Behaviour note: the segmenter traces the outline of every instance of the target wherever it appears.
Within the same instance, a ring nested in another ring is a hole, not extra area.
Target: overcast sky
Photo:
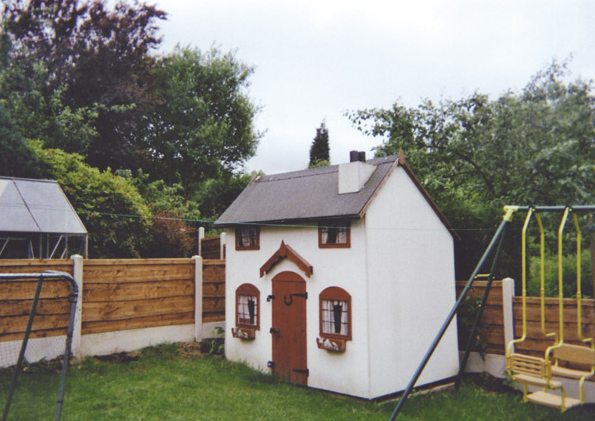
[[[237,59],[255,67],[248,94],[262,109],[255,120],[258,131],[266,131],[260,142],[256,156],[247,163],[247,170],[262,170],[268,174],[304,169],[308,166],[310,146],[320,124],[325,119],[329,134],[332,165],[347,162],[349,150],[365,150],[371,158],[371,149],[379,143],[378,139],[366,137],[355,129],[344,115],[345,111],[369,108],[388,108],[397,100],[409,107],[417,106],[424,97],[438,101],[442,98],[460,99],[477,91],[496,97],[506,91],[522,89],[534,74],[555,60],[563,61],[573,55],[570,67],[574,78],[595,79],[595,1],[589,0],[308,0],[158,0],[157,5],[168,13],[168,21],[161,24],[164,52],[172,51],[176,44],[208,50],[213,44],[225,52],[234,50]]]

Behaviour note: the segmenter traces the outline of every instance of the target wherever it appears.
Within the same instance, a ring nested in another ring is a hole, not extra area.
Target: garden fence
[[[83,259],[78,255],[71,259],[57,260],[0,260],[0,273],[42,272],[46,270],[60,270],[74,277],[81,292],[76,315],[73,343],[73,352],[78,357],[86,355],[102,355],[118,352],[129,351],[164,342],[181,342],[197,340],[211,336],[211,331],[219,326],[224,326],[225,314],[225,262],[218,260],[204,260],[199,257],[184,259]],[[39,318],[31,334],[33,341],[42,343],[64,333],[68,316],[64,309],[54,302],[42,302],[42,309],[45,313]],[[5,347],[14,342],[22,327],[24,321],[6,313],[9,305],[19,298],[19,292],[13,288],[6,291],[0,298],[0,345]],[[43,292],[49,296],[53,294],[57,300],[67,292],[54,288]],[[54,358],[58,355],[41,355],[36,358]],[[0,361],[0,367],[11,365],[8,361]]]

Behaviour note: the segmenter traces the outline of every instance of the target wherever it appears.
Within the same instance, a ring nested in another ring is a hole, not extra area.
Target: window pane
[[[348,305],[347,301],[331,300],[322,300],[322,333],[348,336]]]
[[[337,230],[336,240],[336,244],[346,244],[347,242],[347,229],[344,227],[338,227]]]
[[[321,244],[346,244],[348,240],[347,239],[347,233],[349,228],[346,226],[330,226],[326,227],[321,227]]]
[[[246,248],[258,247],[258,236],[259,232],[257,228],[240,228],[236,230],[237,244],[239,247]]]
[[[258,312],[256,296],[248,295],[238,295],[238,312],[237,316],[238,318],[237,323],[247,325],[256,325],[257,316]]]

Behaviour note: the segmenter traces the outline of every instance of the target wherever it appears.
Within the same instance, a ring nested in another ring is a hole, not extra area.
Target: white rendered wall
[[[378,397],[405,389],[412,376],[456,301],[454,271],[454,254],[452,237],[421,193],[402,168],[398,167],[386,182],[368,210],[366,217],[366,226],[368,249],[368,276],[370,319],[370,348],[371,396]],[[456,375],[459,367],[456,320],[451,325],[418,381],[418,386]]]
[[[235,231],[227,230],[226,295],[226,358],[236,361],[244,361],[253,367],[268,372],[267,362],[272,359],[272,339],[269,330],[272,325],[272,306],[265,298],[272,293],[272,278],[281,271],[292,271],[300,275],[306,282],[306,289],[309,295],[307,302],[307,358],[309,371],[308,386],[361,397],[369,397],[368,353],[367,336],[367,301],[365,279],[365,233],[362,220],[351,225],[351,249],[318,249],[318,227],[313,225],[288,228],[274,227],[261,227],[259,251],[235,251]],[[333,354],[317,348],[316,339],[319,335],[319,292],[330,286],[338,286],[346,290],[352,297],[352,340],[347,342],[347,349],[345,353]],[[235,324],[235,289],[245,281],[253,284],[260,290],[260,328],[253,341],[243,341],[232,337],[231,329]],[[309,278],[291,261],[284,259],[261,279],[259,269],[280,247],[282,240],[313,266],[313,275]]]

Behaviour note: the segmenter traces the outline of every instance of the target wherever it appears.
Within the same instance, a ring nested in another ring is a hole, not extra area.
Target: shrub
[[[30,142],[30,147],[34,150],[41,165],[42,176],[57,181],[80,217],[89,234],[89,256],[96,258],[139,258],[149,236],[150,220],[150,210],[137,190],[130,181],[112,173],[110,169],[103,171],[85,164],[82,155],[67,153],[58,149],[44,149],[41,142]]]
[[[576,297],[577,285],[576,254],[564,255],[562,259],[563,285],[563,295],[567,298]],[[552,297],[558,296],[558,259],[557,255],[546,252],[545,257],[545,265],[544,288],[545,296]],[[581,251],[581,295],[584,297],[593,297],[593,286],[590,250],[586,249]],[[540,256],[530,256],[529,271],[529,275],[527,283],[527,295],[532,296],[540,296]]]

